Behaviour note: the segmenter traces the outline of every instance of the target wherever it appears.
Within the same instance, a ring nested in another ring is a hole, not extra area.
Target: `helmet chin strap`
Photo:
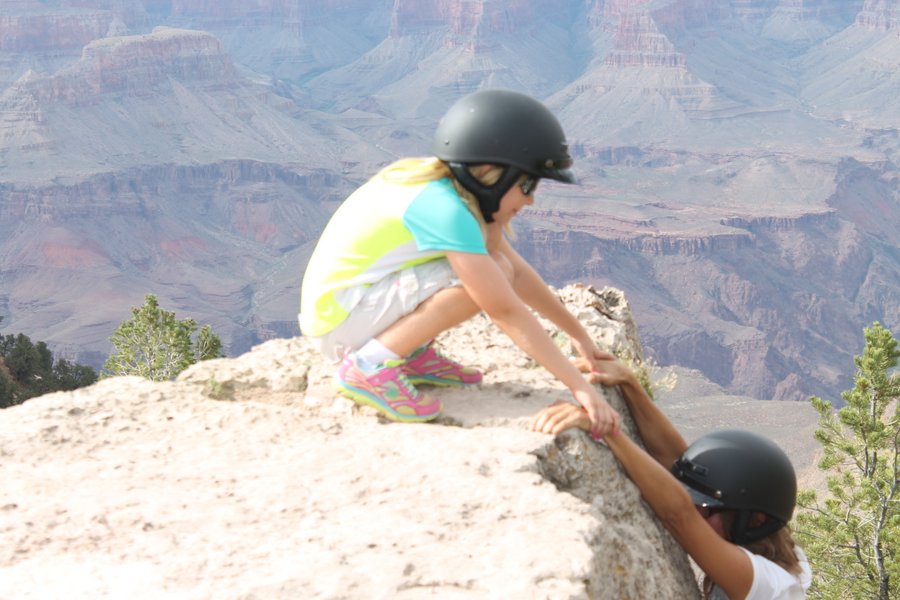
[[[743,545],[757,541],[781,529],[785,525],[781,521],[769,516],[767,521],[755,528],[749,528],[750,521],[755,511],[747,510],[739,510],[736,513],[731,532],[731,541],[738,545]]]
[[[491,224],[494,220],[493,215],[499,208],[501,199],[516,182],[522,174],[522,170],[512,166],[505,166],[503,173],[499,179],[492,185],[485,185],[472,175],[467,166],[463,163],[451,162],[447,164],[454,176],[464,188],[475,196],[479,203],[479,207],[486,222]]]

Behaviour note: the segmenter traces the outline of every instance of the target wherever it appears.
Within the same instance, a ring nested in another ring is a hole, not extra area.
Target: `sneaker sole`
[[[461,387],[475,385],[481,383],[481,380],[469,383],[457,380],[451,380],[439,378],[431,378],[427,376],[424,376],[405,374],[409,382],[415,385],[430,385],[442,387]]]
[[[336,391],[341,394],[359,404],[369,406],[375,409],[391,420],[399,422],[425,422],[433,420],[438,417],[443,406],[438,402],[438,409],[433,414],[423,415],[407,415],[396,411],[391,408],[382,401],[364,392],[343,385],[339,382],[334,385]]]

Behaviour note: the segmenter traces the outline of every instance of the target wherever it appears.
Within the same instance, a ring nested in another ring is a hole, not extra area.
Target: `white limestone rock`
[[[487,367],[485,381],[473,390],[434,390],[444,402],[444,416],[433,424],[392,424],[330,392],[331,366],[316,358],[306,340],[275,340],[235,359],[216,360],[193,367],[174,382],[155,383],[135,378],[113,378],[74,392],[52,394],[0,412],[0,533],[7,542],[0,550],[0,597],[21,598],[422,598],[698,598],[698,592],[686,556],[656,521],[607,449],[575,431],[555,438],[527,430],[531,414],[567,393],[540,368],[520,364],[518,350],[485,319],[475,319],[440,338],[447,352]],[[638,341],[620,292],[564,289],[560,296],[583,304],[569,304],[602,339]],[[624,411],[616,392],[609,400]]]

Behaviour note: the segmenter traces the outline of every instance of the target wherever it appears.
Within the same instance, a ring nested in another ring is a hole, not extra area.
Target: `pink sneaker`
[[[342,362],[335,383],[336,391],[360,404],[370,405],[392,420],[406,422],[420,422],[432,420],[438,416],[442,408],[440,401],[431,398],[418,391],[402,372],[403,360],[386,361],[379,370],[370,374],[364,373],[357,364],[355,354],[350,353]]]
[[[460,386],[480,383],[483,375],[475,369],[463,366],[456,362],[444,356],[435,348],[434,344],[430,344],[425,348],[420,350],[410,356],[401,367],[404,374],[411,383],[418,384],[428,384],[438,386]]]

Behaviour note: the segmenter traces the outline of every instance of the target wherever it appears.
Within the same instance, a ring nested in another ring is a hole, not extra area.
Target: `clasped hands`
[[[543,409],[532,418],[531,430],[555,435],[573,427],[578,427],[589,433],[597,440],[606,435],[616,435],[620,427],[620,416],[601,398],[602,405],[597,409],[603,419],[596,427],[592,423],[586,407],[565,401],[557,401]],[[629,368],[612,354],[598,349],[594,347],[583,351],[579,348],[580,357],[574,359],[573,363],[582,373],[586,373],[586,379],[589,383],[613,386],[627,383],[633,380],[634,375]],[[576,394],[576,399],[585,404]]]

